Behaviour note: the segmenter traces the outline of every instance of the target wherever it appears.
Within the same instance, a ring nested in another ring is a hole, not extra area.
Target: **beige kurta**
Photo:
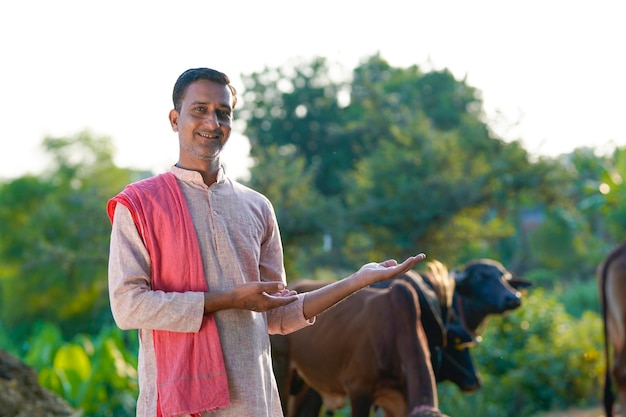
[[[273,208],[264,196],[226,177],[221,169],[217,182],[210,187],[205,185],[199,173],[174,167],[170,170],[177,178],[189,207],[197,234],[209,291],[227,290],[245,282],[285,280],[281,239]],[[204,297],[201,292],[169,293],[150,290],[150,258],[127,208],[119,203],[116,208],[111,236],[109,266],[109,291],[112,312],[118,326],[123,329],[139,329],[140,342],[138,372],[140,390],[137,407],[137,417],[156,417],[156,368],[151,329],[185,332],[198,332],[203,315]],[[229,383],[231,403],[227,408],[207,415],[218,417],[277,417],[282,415],[276,384],[273,376],[268,333],[289,333],[312,323],[303,318],[302,295],[299,300],[284,307],[264,313],[233,309],[215,312],[215,317],[221,341]]]

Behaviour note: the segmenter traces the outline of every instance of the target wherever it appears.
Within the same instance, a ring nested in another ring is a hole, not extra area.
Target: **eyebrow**
[[[190,106],[204,105],[205,106],[210,104],[210,102],[199,101],[195,101],[191,103],[190,102]],[[227,108],[232,109],[232,105],[228,103],[219,103],[218,106],[222,108]]]

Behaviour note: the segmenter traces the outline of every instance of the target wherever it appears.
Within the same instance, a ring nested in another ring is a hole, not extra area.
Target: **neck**
[[[190,164],[179,160],[176,164],[176,166],[183,169],[195,171],[199,173],[202,177],[204,183],[208,186],[210,186],[216,182],[217,180],[218,173],[220,169],[220,164],[219,160],[208,161],[204,164]]]
[[[471,308],[465,297],[457,293],[455,293],[453,298],[454,300],[453,306],[456,314],[458,317],[463,327],[474,336],[475,336],[480,323],[476,323],[468,319],[472,315],[470,310]]]

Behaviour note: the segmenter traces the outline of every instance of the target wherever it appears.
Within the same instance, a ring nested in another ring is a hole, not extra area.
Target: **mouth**
[[[221,135],[216,133],[210,132],[198,132],[197,134],[202,137],[206,139],[220,139]]]

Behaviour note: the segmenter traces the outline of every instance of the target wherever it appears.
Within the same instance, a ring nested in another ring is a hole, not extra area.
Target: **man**
[[[314,292],[299,295],[287,289],[280,235],[272,205],[264,196],[227,177],[220,161],[220,155],[230,135],[234,109],[237,101],[236,92],[226,75],[213,69],[198,68],[185,71],[176,81],[173,92],[174,109],[169,114],[170,124],[179,137],[179,159],[170,171],[130,185],[109,201],[107,208],[112,225],[109,265],[109,289],[112,312],[118,326],[123,329],[139,329],[140,345],[138,370],[140,391],[137,406],[137,416],[161,417],[192,415],[247,417],[281,416],[282,412],[271,365],[269,333],[289,333],[314,323],[316,316],[358,289],[405,272],[426,256],[419,254],[398,264],[393,260],[365,265],[351,276]]]

